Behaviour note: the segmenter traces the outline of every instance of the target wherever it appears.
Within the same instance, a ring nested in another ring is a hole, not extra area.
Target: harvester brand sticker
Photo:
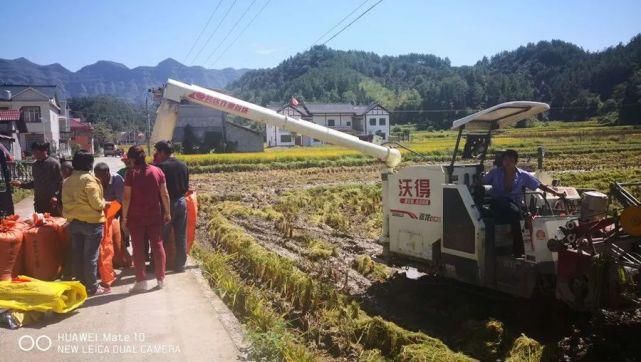
[[[430,187],[430,179],[399,179],[399,199],[401,204],[422,205],[431,205],[430,196],[431,192]]]
[[[408,211],[395,209],[391,209],[390,211],[394,217],[403,217],[406,215],[410,217],[412,219],[417,219],[417,218],[416,214],[413,213]]]
[[[431,214],[421,213],[417,216],[415,213],[403,210],[395,209],[391,209],[390,211],[392,215],[392,216],[399,217],[403,217],[407,216],[412,219],[415,219],[427,222],[434,222],[436,223],[441,222],[441,217],[437,216],[432,216]]]
[[[230,111],[241,113],[247,113],[249,109],[247,107],[239,105],[235,103],[227,101],[199,92],[193,92],[187,96],[197,101],[207,103],[220,108],[225,108]]]

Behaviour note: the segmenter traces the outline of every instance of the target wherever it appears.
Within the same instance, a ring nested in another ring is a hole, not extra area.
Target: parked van
[[[103,145],[103,152],[105,157],[108,156],[117,156],[117,148],[115,144],[113,143],[106,143],[104,144]]]

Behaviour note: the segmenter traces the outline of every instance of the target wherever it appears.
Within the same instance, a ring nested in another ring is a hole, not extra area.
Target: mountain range
[[[31,84],[35,85],[54,84],[59,86],[60,96],[65,98],[110,95],[132,102],[138,103],[144,101],[147,88],[162,86],[169,77],[211,88],[223,88],[228,84],[243,75],[248,69],[239,69],[227,68],[218,70],[214,69],[208,69],[198,66],[186,66],[171,58],[166,59],[154,66],[141,66],[131,69],[122,64],[109,61],[99,61],[91,65],[86,66],[75,72],[69,70],[57,63],[46,65],[38,65],[24,58],[15,59],[0,59],[0,83],[9,84]]]
[[[427,54],[412,54],[389,56],[354,50],[346,51],[317,46],[286,59],[275,67],[249,71],[227,86],[227,90],[242,99],[259,104],[284,103],[293,97],[308,102],[367,104],[375,101],[392,112],[392,123],[410,122],[436,128],[448,128],[452,120],[500,103],[515,100],[541,101],[550,104],[551,110],[544,115],[552,120],[575,121],[598,117],[605,122],[641,124],[641,34],[634,37],[626,44],[620,43],[596,52],[586,50],[577,45],[560,40],[543,41],[531,43],[484,58],[470,66],[452,66],[449,59]]]

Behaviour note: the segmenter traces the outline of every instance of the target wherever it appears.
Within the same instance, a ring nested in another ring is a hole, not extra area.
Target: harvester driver
[[[525,170],[516,167],[518,160],[518,152],[510,149],[504,152],[499,166],[492,169],[482,179],[483,184],[492,186],[490,193],[492,199],[490,205],[496,224],[509,224],[512,226],[513,242],[513,252],[515,257],[521,257],[524,252],[523,239],[520,229],[520,221],[522,218],[522,209],[525,205],[524,189],[536,190],[537,188],[561,198],[565,198],[565,192],[559,192],[548,186],[543,184],[535,177]]]

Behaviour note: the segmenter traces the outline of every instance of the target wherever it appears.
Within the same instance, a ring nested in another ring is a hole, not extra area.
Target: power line
[[[234,6],[238,0],[234,0],[234,1],[231,5],[227,10],[223,17],[220,21],[217,26],[214,30],[210,35],[204,45],[203,45],[198,53],[193,59],[192,64],[197,59],[209,43],[220,27],[229,14],[229,13]]]
[[[219,42],[218,46],[212,51],[203,64],[206,64],[228,38],[233,32],[240,22],[246,15],[257,0],[253,0],[250,4],[245,10],[242,14],[241,16],[227,33],[221,42]]]
[[[271,1],[272,0],[267,0],[265,4],[263,6],[254,16],[250,21],[241,31],[234,39],[223,51],[216,59],[211,65],[212,68],[222,57],[230,48],[233,44],[235,44],[244,33],[252,24],[267,6]]]
[[[217,5],[212,12],[204,27],[202,29],[196,40],[187,54],[184,59],[185,63],[187,63],[189,57],[197,44],[200,40],[206,29],[208,27],[216,12],[222,3],[222,0],[220,0]]]
[[[383,1],[384,0],[380,0],[366,10],[356,18],[353,20],[330,38],[322,44],[324,45],[326,44],[344,31],[366,14]]]
[[[319,41],[345,21],[348,18],[352,15],[364,5],[368,2],[370,1],[368,0],[364,0],[359,6],[354,9],[331,28],[317,39],[314,41],[313,45],[316,45]]]

